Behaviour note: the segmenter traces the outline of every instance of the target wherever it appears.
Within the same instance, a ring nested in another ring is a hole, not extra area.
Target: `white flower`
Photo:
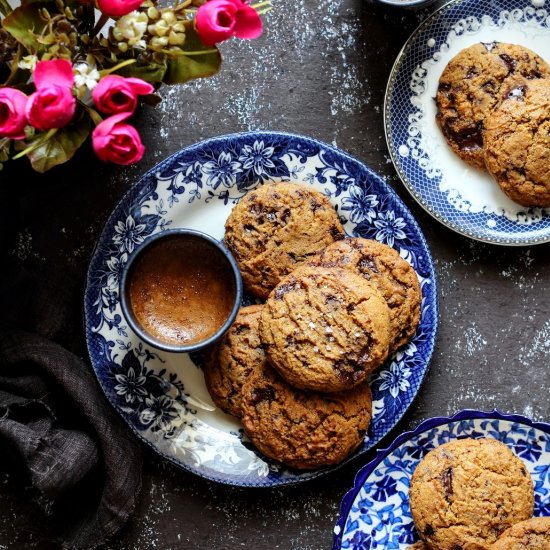
[[[36,64],[38,60],[36,55],[27,55],[20,60],[18,64],[18,67],[22,69],[27,69],[33,71],[35,70]]]
[[[405,239],[406,235],[403,229],[407,226],[402,217],[396,217],[394,212],[390,210],[385,213],[382,212],[378,214],[378,218],[374,221],[374,225],[378,230],[376,234],[376,240],[388,244],[388,246],[393,247],[395,240]]]
[[[134,11],[124,16],[117,20],[116,24],[113,28],[113,36],[118,42],[127,43],[128,46],[133,48],[142,50],[146,48],[146,43],[143,37],[148,25],[149,20],[147,14]]]
[[[95,65],[91,65],[85,62],[74,65],[74,70],[75,76],[74,80],[76,88],[85,88],[91,91],[97,84],[100,78],[100,75]]]
[[[113,237],[113,241],[119,248],[121,252],[127,251],[129,254],[133,251],[136,245],[141,243],[144,239],[143,233],[146,229],[146,224],[136,224],[134,218],[129,214],[125,222],[119,221],[114,228],[116,233]]]
[[[384,381],[380,386],[380,391],[388,390],[393,398],[396,398],[400,392],[406,392],[410,386],[408,379],[411,375],[410,369],[397,361],[393,361],[390,366],[390,370],[382,371],[379,376]]]

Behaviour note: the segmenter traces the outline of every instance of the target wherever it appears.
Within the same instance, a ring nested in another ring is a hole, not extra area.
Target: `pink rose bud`
[[[98,7],[101,12],[111,17],[119,17],[130,13],[140,7],[143,1],[144,0],[97,0]]]
[[[41,131],[56,128],[61,128],[70,123],[74,115],[76,107],[76,101],[70,89],[51,84],[40,89],[30,96],[27,106],[26,114],[29,122],[32,126]]]
[[[240,0],[211,0],[198,8],[195,21],[198,34],[202,42],[207,46],[212,46],[233,36],[240,38],[251,39],[259,37],[262,32],[262,22],[260,17],[254,9]]]
[[[0,137],[18,140],[26,138],[24,130],[27,124],[26,109],[28,98],[24,93],[16,89],[8,87],[0,88]]]
[[[98,109],[103,112],[108,114],[125,113],[133,113],[137,105],[137,96],[150,94],[154,91],[154,87],[150,84],[138,78],[126,78],[115,75],[103,77],[94,88],[92,92],[93,101]]]
[[[134,127],[124,122],[132,113],[121,113],[112,116],[106,119],[96,126],[92,134],[93,149],[100,160],[122,165],[127,165],[139,161],[143,156],[145,149],[142,143],[138,132]]]
[[[66,126],[73,118],[76,107],[76,101],[72,94],[72,87],[75,80],[71,63],[63,59],[42,61],[38,62],[32,77],[37,91],[31,95],[26,107],[26,113],[29,123],[38,130],[47,130]]]

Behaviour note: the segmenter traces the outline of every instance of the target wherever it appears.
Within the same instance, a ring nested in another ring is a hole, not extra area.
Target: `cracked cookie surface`
[[[487,120],[485,136],[485,160],[488,171],[492,174],[503,191],[514,201],[524,206],[550,206],[550,79],[543,79],[532,81],[517,79],[509,84],[505,98]]]
[[[522,461],[504,444],[494,439],[461,439],[444,444],[430,451],[420,462],[412,476],[410,486],[410,506],[415,526],[420,537],[430,549],[447,550],[486,550],[509,527],[532,516],[534,504],[534,489],[531,477]]]
[[[390,319],[388,306],[375,287],[358,274],[346,269],[302,266],[281,281],[269,296],[260,317],[260,336],[269,360],[289,383],[299,388],[327,392],[349,389],[362,382],[387,359],[390,337]]]
[[[504,532],[499,538],[496,543],[491,546],[489,550],[550,550],[550,517],[537,517],[517,523]]]
[[[421,293],[419,281],[414,268],[392,248],[378,241],[361,238],[349,238],[329,245],[308,263],[328,267],[340,267],[352,270],[362,276],[376,287],[388,305],[390,312],[390,354],[411,339],[416,330],[420,319]]]
[[[472,166],[485,170],[483,154],[485,121],[490,112],[500,103],[502,86],[510,77],[521,76],[529,80],[550,77],[550,67],[540,56],[523,46],[512,44],[495,42],[475,44],[462,50],[447,64],[440,78],[435,100],[437,109],[436,119],[448,144],[457,155]]]
[[[262,309],[261,304],[242,307],[239,311],[234,322],[227,332],[207,353],[204,363],[204,371],[206,386],[214,403],[224,411],[238,418],[241,416],[241,392],[243,383],[251,373],[267,360],[259,337],[258,328],[260,314]]]
[[[302,391],[289,385],[273,368],[266,364],[255,370],[243,386],[243,413],[242,420],[245,431],[252,442],[262,453],[291,467],[303,470],[313,469],[338,464],[350,454],[362,443],[372,417],[372,398],[369,386],[365,383],[347,392],[326,394]]]
[[[269,293],[281,279],[324,247],[336,240],[344,238],[345,234],[336,212],[329,200],[321,193],[303,185],[288,183],[267,183],[251,191],[234,207],[227,220],[225,227],[225,243],[235,257],[240,269],[245,287],[256,296],[266,300]]]

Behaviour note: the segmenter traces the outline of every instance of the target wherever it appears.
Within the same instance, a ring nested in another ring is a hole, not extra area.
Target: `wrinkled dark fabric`
[[[135,507],[141,487],[141,455],[139,445],[119,416],[107,401],[89,365],[65,347],[68,342],[82,331],[81,317],[75,325],[75,309],[80,311],[81,291],[71,278],[39,265],[38,270],[5,265],[3,287],[0,292],[0,307],[12,313],[3,318],[0,324],[0,449],[13,458],[11,462],[25,471],[31,489],[25,488],[51,520],[53,533],[62,548],[80,550],[97,548],[123,527]],[[75,308],[75,295],[80,303]]]

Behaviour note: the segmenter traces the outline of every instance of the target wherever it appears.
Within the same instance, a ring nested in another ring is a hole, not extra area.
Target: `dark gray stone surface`
[[[100,164],[86,146],[70,164],[43,176],[33,175],[22,160],[0,174],[3,209],[3,229],[0,240],[14,260],[48,264],[66,272],[75,282],[74,301],[66,305],[74,310],[75,336],[70,346],[85,357],[81,320],[81,296],[87,264],[106,217],[123,193],[143,172],[168,155],[203,138],[242,130],[268,129],[298,132],[332,143],[354,155],[382,174],[409,206],[424,231],[433,253],[440,287],[441,315],[436,351],[425,383],[408,414],[384,443],[428,417],[451,414],[463,408],[492,409],[526,414],[538,420],[550,419],[548,360],[550,353],[550,245],[527,248],[502,248],[474,242],[447,230],[418,207],[398,179],[389,158],[384,137],[382,110],[386,82],[395,58],[408,36],[434,8],[412,11],[377,7],[365,0],[298,0],[291,2],[274,1],[274,11],[266,17],[266,34],[256,42],[232,42],[222,47],[226,61],[221,73],[212,79],[161,90],[164,102],[155,108],[143,107],[134,120],[142,133],[148,152],[138,165],[122,168]],[[217,485],[181,471],[145,448],[144,491],[134,519],[107,548],[128,550],[196,548],[227,549],[239,548],[309,550],[329,549],[332,544],[332,530],[343,494],[351,487],[355,472],[373,456],[366,456],[325,477],[300,486],[274,490],[246,490]],[[53,548],[47,533],[47,519],[39,515],[13,475],[0,475],[0,549]]]

